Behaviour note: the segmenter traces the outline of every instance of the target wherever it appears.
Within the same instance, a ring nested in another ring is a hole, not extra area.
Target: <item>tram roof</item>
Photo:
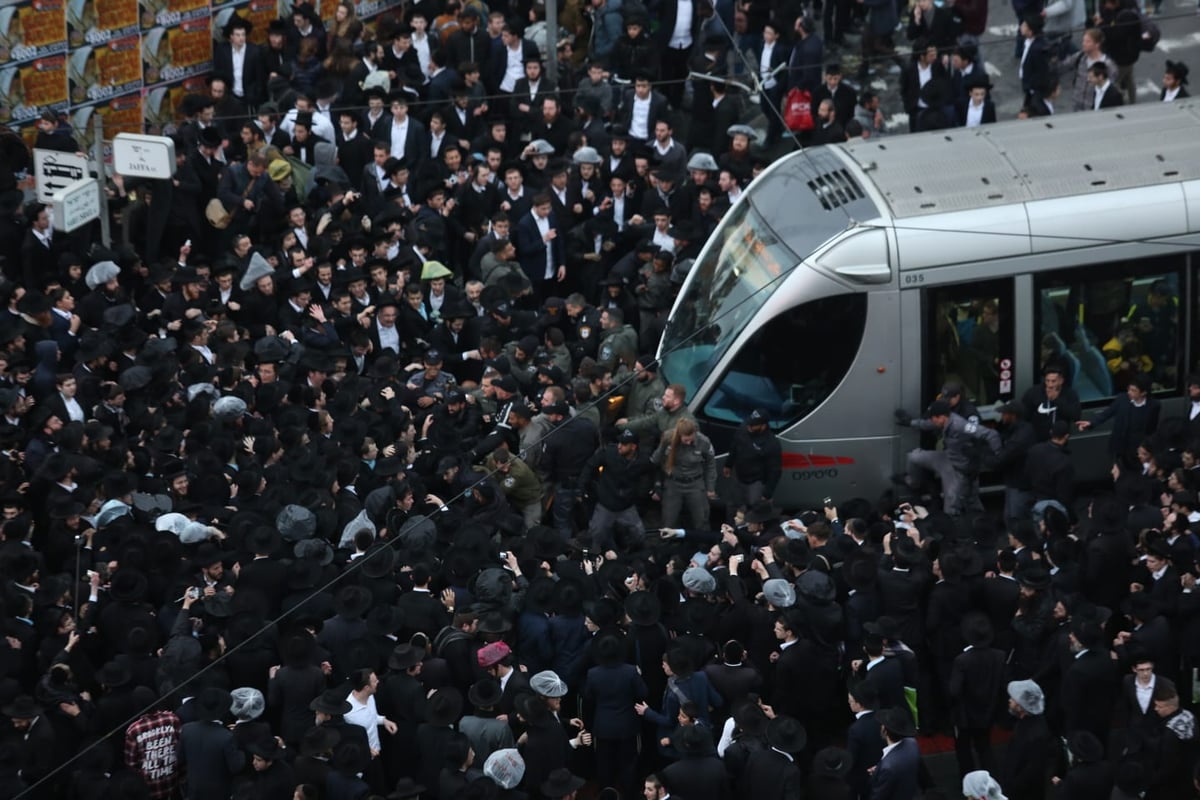
[[[834,146],[859,166],[882,195],[896,219],[1200,179],[1200,102],[1178,101],[993,124],[969,129],[960,128],[909,135],[877,138]]]

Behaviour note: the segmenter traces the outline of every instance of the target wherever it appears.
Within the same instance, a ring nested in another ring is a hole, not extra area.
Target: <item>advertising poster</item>
[[[113,98],[71,109],[70,124],[73,129],[76,141],[85,152],[90,152],[95,139],[94,120],[97,116],[103,120],[104,139],[110,141],[118,132],[141,133],[142,127],[141,93],[137,92]],[[105,147],[106,161],[110,156],[110,147]]]
[[[132,35],[93,47],[81,47],[72,52],[69,61],[69,81],[71,104],[77,105],[139,90],[142,84],[142,68],[138,35]]]
[[[210,16],[209,0],[139,0],[139,13],[142,29],[147,30],[158,27],[169,27]]]
[[[142,34],[141,50],[144,84],[149,85],[182,80],[211,71],[213,47],[210,26],[211,18],[207,17],[194,19],[171,28],[154,28]]]
[[[154,135],[160,135],[173,129],[182,116],[179,111],[179,106],[186,95],[194,93],[203,93],[207,89],[203,77],[196,77],[172,84],[167,84],[143,90],[142,95],[143,117],[145,132]]]
[[[88,45],[99,45],[115,39],[122,39],[139,32],[137,0],[67,0],[66,17],[69,43],[72,49]]]
[[[236,3],[214,4],[212,31],[215,42],[225,42],[224,28],[235,14],[248,21],[251,25],[249,41],[263,46],[267,45],[267,31],[271,21],[277,18],[277,9],[276,0],[252,0],[248,2],[241,0]]]
[[[25,64],[0,70],[0,123],[11,125],[32,124],[43,110],[65,111],[67,104],[67,75],[66,56],[59,55],[41,59]]]
[[[10,63],[20,63],[63,53],[67,51],[65,0],[33,0],[0,9],[0,66]]]

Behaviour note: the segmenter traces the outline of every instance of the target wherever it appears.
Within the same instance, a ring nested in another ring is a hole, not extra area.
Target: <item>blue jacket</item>
[[[894,749],[884,755],[876,767],[871,784],[871,800],[913,800],[917,797],[920,756],[918,744],[914,738],[909,737],[901,740]]]
[[[626,663],[610,666],[596,666],[588,670],[582,697],[589,707],[594,703],[594,710],[589,728],[596,737],[606,739],[627,739],[637,736],[641,726],[634,709],[634,704],[646,699],[647,687],[636,667]]]
[[[616,42],[624,32],[624,24],[622,12],[623,0],[608,0],[601,8],[593,9],[593,25],[591,43],[591,50],[594,57],[608,58]]]

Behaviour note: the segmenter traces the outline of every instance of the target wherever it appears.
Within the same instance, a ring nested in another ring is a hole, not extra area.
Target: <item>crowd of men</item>
[[[366,27],[346,0],[328,27],[303,3],[252,45],[249,22],[234,14],[223,30],[207,92],[183,98],[172,180],[114,178],[108,188],[120,246],[100,248],[90,227],[69,236],[2,175],[0,359],[0,628],[0,798],[574,798],[843,798],[891,800],[938,796],[917,735],[951,734],[968,797],[1181,799],[1195,795],[1194,689],[1200,616],[1195,589],[1200,378],[1188,419],[1163,421],[1141,382],[1113,405],[1114,492],[1079,504],[1067,447],[1081,416],[1059,369],[1006,407],[998,430],[980,428],[960,387],[948,387],[927,420],[897,419],[945,438],[944,448],[914,455],[905,487],[882,501],[847,498],[792,517],[771,504],[782,460],[764,411],[739,427],[723,467],[688,409],[685,387],[663,380],[654,355],[669,308],[708,235],[786,135],[779,107],[790,88],[811,90],[818,119],[805,144],[884,134],[878,96],[847,84],[828,52],[861,34],[864,76],[891,63],[896,5],[833,1],[815,21],[799,3],[710,6],[697,0],[566,2],[552,31],[538,2],[497,10],[451,0],[397,6]],[[975,42],[987,11],[918,0],[907,31],[915,56],[901,78],[914,129],[991,122]],[[1107,63],[1121,92],[1133,87],[1129,55],[1112,48],[1129,27],[1127,0],[1105,0],[1076,60],[1054,56],[1054,69],[1088,75]],[[1033,114],[1049,111],[1051,61],[1039,9],[1030,8],[1019,52]],[[973,490],[978,444],[1009,490],[1003,515],[985,514]],[[1056,47],[1083,29],[1082,0],[1047,6],[1044,26]],[[740,123],[747,109],[725,79],[760,80],[766,139]],[[50,112],[39,123],[38,147],[76,150],[70,131]],[[1079,109],[1110,104],[1104,82],[1076,88]],[[1185,96],[1186,66],[1169,62],[1167,100]]]

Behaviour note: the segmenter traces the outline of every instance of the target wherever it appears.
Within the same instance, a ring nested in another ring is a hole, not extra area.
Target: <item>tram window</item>
[[[930,291],[926,299],[933,311],[927,363],[930,371],[925,382],[929,391],[935,392],[949,383],[961,383],[969,400],[976,405],[989,405],[1012,393],[1012,299],[1011,280],[1002,280],[964,286],[954,286]],[[1002,363],[1009,359],[1007,367]]]
[[[716,421],[740,423],[757,407],[768,410],[772,427],[778,429],[806,417],[830,396],[848,372],[859,350],[865,328],[867,298],[866,294],[849,294],[812,301],[792,309],[768,321],[741,347],[720,384],[703,408],[703,415]]]
[[[1053,362],[1065,368],[1067,380],[1083,402],[1104,400],[1120,392],[1137,376],[1149,377],[1156,392],[1178,389],[1178,364],[1181,353],[1179,311],[1181,276],[1177,270],[1163,269],[1181,263],[1170,256],[1135,268],[1124,264],[1095,266],[1037,276],[1038,371]]]

